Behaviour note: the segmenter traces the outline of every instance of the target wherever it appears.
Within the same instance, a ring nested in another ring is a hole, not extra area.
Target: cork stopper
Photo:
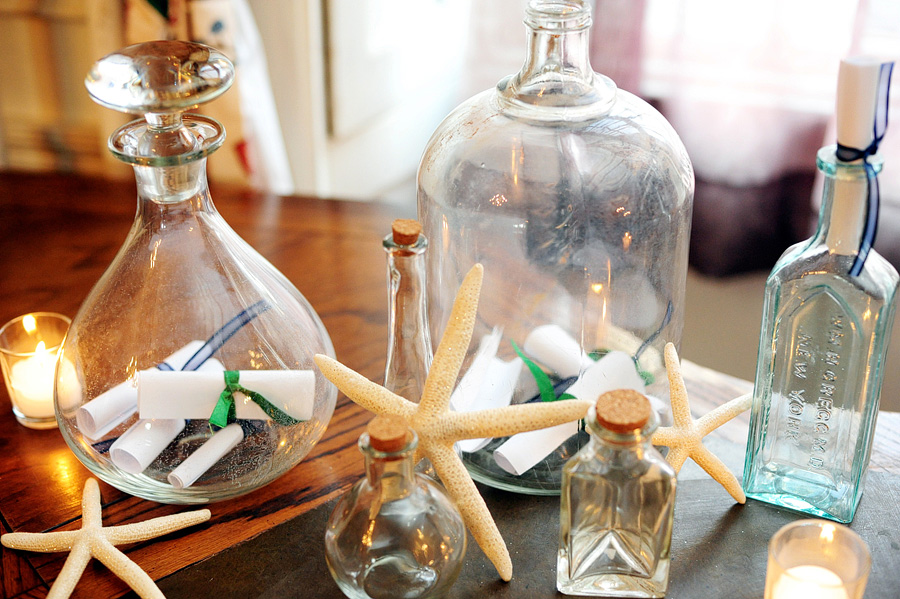
[[[628,389],[621,389],[605,393],[598,398],[596,405],[597,423],[604,428],[617,433],[628,433],[644,427],[651,415],[651,406],[649,400],[639,392]]]
[[[418,221],[411,219],[395,219],[392,224],[392,234],[393,240],[396,244],[409,246],[416,243],[422,231],[422,226]]]
[[[369,422],[366,429],[370,439],[370,445],[373,449],[385,453],[394,453],[403,449],[409,442],[410,432],[405,420],[397,415],[378,415]]]

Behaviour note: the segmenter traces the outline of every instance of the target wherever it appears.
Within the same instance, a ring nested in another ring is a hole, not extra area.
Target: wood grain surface
[[[380,244],[396,214],[387,206],[305,198],[282,198],[238,189],[212,186],[213,202],[232,227],[291,280],[316,309],[332,338],[338,359],[378,383],[383,377],[387,331],[385,256]],[[0,323],[30,311],[55,311],[71,316],[119,250],[133,219],[136,205],[134,184],[62,175],[32,175],[0,173]],[[211,505],[212,519],[208,523],[155,540],[122,547],[130,557],[156,580],[220,553],[311,510],[345,490],[364,473],[356,439],[371,416],[342,396],[324,437],[303,462],[275,482],[244,496]],[[24,428],[14,420],[5,388],[0,393],[0,530],[33,532],[70,529],[80,527],[80,497],[88,473],[69,450],[57,430],[37,431]],[[0,557],[0,591],[3,599],[43,598],[68,554],[17,553],[4,548]],[[689,364],[684,368],[695,411],[698,415],[749,390],[749,383]],[[184,511],[191,507],[163,505],[135,498],[101,482],[104,523],[121,524]],[[73,596],[79,598],[120,597],[129,588],[98,562],[91,561]],[[898,414],[880,422],[873,463],[891,469],[900,451]],[[746,416],[715,433],[723,442],[739,448],[746,440]]]

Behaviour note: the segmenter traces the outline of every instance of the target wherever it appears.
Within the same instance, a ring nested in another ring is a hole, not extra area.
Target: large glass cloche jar
[[[92,99],[107,107],[145,116],[118,129],[109,140],[114,156],[133,166],[137,182],[137,215],[120,251],[78,310],[61,350],[57,369],[56,412],[62,434],[75,455],[97,476],[119,489],[144,498],[167,503],[205,503],[244,494],[270,482],[300,462],[322,435],[335,406],[336,390],[316,371],[312,358],[317,353],[333,354],[332,342],[315,312],[293,285],[233,231],[215,209],[208,190],[205,168],[207,156],[221,146],[226,132],[216,120],[186,112],[226,91],[235,76],[232,64],[219,52],[201,44],[161,41],[130,46],[98,61],[85,80]]]
[[[615,384],[634,387],[664,401],[669,396],[661,350],[667,342],[680,343],[694,181],[690,160],[674,129],[653,107],[592,70],[587,56],[591,10],[582,0],[533,0],[526,9],[527,55],[521,71],[460,105],[438,126],[425,151],[418,171],[418,211],[431,245],[427,263],[429,316],[434,338],[440,339],[459,283],[473,263],[483,263],[485,272],[476,328],[462,378],[451,403],[459,411],[523,402],[563,400],[570,395],[593,401],[612,371],[622,378]],[[558,493],[562,466],[588,438],[576,425],[571,428],[529,437],[493,440],[460,446],[472,477],[498,487],[540,494]]]

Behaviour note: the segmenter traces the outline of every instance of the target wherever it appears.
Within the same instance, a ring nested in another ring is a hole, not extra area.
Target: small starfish
[[[652,437],[652,444],[671,447],[667,459],[677,473],[689,456],[727,490],[738,503],[745,504],[746,498],[743,489],[734,475],[721,460],[702,444],[702,438],[751,407],[752,394],[747,394],[734,399],[716,408],[697,420],[693,419],[676,349],[672,343],[666,343],[664,354],[669,383],[674,425],[670,427],[660,427]]]
[[[403,417],[419,437],[419,448],[431,461],[442,482],[455,501],[470,531],[503,580],[510,581],[512,574],[512,564],[507,547],[482,497],[453,447],[456,441],[475,438],[501,437],[561,424],[582,418],[590,406],[590,402],[574,399],[540,404],[525,404],[468,412],[457,412],[449,410],[449,401],[472,336],[483,274],[483,267],[477,263],[465,277],[455,300],[447,327],[427,376],[421,401],[416,404],[389,391],[327,356],[316,355],[315,360],[323,374],[354,402],[377,414],[393,414]]]
[[[80,530],[43,533],[10,533],[0,536],[0,543],[8,548],[48,553],[69,550],[70,554],[47,595],[47,599],[67,599],[73,591],[91,557],[98,559],[124,581],[143,599],[166,599],[151,577],[113,545],[138,542],[161,536],[168,533],[209,520],[211,513],[207,509],[154,518],[143,522],[109,527],[102,526],[102,511],[98,482],[93,478],[88,478],[85,484],[82,502],[82,526]]]

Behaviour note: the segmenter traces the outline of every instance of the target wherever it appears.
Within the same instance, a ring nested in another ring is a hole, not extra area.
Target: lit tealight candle
[[[871,563],[871,559],[866,542],[847,526],[822,520],[805,519],[796,521],[783,527],[770,540],[764,599],[862,599]]]
[[[807,565],[788,568],[775,583],[772,595],[773,599],[794,599],[806,597],[814,597],[818,599],[849,599],[849,595],[845,589],[841,578],[832,571],[824,567]]]
[[[36,312],[17,317],[0,327],[0,366],[16,420],[27,428],[48,429],[57,427],[54,406],[54,400],[57,356],[71,321],[68,317],[50,312]],[[73,397],[81,391],[75,368],[69,360],[62,360],[60,388],[68,391],[66,397]]]
[[[10,371],[10,383],[14,391],[14,404],[24,416],[31,418],[46,418],[54,416],[53,393],[56,355],[47,350],[42,340],[37,346],[33,355],[12,364]]]

